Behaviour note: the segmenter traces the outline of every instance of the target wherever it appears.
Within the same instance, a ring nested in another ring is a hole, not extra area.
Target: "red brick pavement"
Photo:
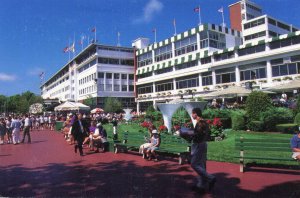
[[[73,146],[68,145],[64,140],[61,134],[51,131],[40,131],[31,133],[33,140],[31,144],[7,145],[0,145],[0,196],[45,197],[165,197],[201,197],[200,195],[192,191],[191,188],[195,179],[195,174],[192,170],[189,165],[178,165],[177,162],[166,159],[159,162],[150,162],[146,161],[137,155],[127,154],[102,153],[92,154],[82,157],[74,153]],[[209,194],[205,194],[204,197],[300,197],[300,170],[294,170],[267,168],[254,168],[245,173],[240,173],[238,164],[225,163],[210,161],[207,164],[209,172],[215,174],[217,178],[217,182],[214,190]]]

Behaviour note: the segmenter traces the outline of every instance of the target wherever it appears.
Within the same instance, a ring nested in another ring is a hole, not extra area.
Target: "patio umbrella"
[[[81,103],[67,101],[62,104],[54,108],[56,109],[53,110],[58,111],[78,111],[82,110],[86,111],[90,110],[90,107]]]
[[[96,108],[92,110],[91,111],[92,114],[104,112],[104,110],[100,108]]]
[[[250,94],[251,92],[251,90],[249,90],[243,87],[239,86],[232,86],[225,89],[217,91],[212,92],[205,95],[205,97],[220,97],[224,98],[229,97],[246,96]]]
[[[271,87],[270,89],[274,91],[291,91],[297,89],[299,89],[300,87],[300,80],[298,79],[296,79],[284,84],[278,85],[275,87]]]

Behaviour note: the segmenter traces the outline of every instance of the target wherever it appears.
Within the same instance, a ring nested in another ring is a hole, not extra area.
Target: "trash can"
[[[58,132],[60,132],[63,127],[63,123],[65,122],[62,121],[56,121],[55,126],[55,130]]]

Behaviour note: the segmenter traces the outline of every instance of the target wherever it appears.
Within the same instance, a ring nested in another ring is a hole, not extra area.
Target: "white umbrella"
[[[92,110],[91,111],[92,114],[104,112],[104,110],[100,108],[96,108]]]
[[[205,95],[204,97],[221,97],[223,98],[228,97],[245,96],[249,95],[251,92],[251,90],[249,90],[243,87],[239,86],[232,86],[218,91],[216,91],[212,92]]]
[[[291,91],[297,89],[299,89],[300,87],[300,80],[298,79],[296,79],[284,84],[278,85],[275,87],[271,87],[270,89],[274,91]]]
[[[67,101],[67,102],[64,103],[54,108],[56,109],[53,110],[58,111],[72,111],[87,110],[87,111],[90,110],[90,107],[81,103],[79,103]]]

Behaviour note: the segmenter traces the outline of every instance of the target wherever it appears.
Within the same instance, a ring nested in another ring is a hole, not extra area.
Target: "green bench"
[[[246,165],[245,160],[249,160],[253,161],[258,160],[269,160],[292,161],[297,161],[293,159],[292,158],[292,151],[290,147],[290,139],[283,139],[279,138],[269,139],[263,139],[247,138],[241,137],[235,139],[235,147],[239,152],[239,156],[235,156],[235,158],[239,158],[240,164],[240,172],[244,172]],[[267,154],[265,153],[267,150]]]
[[[114,143],[114,153],[116,153],[116,154],[121,151],[123,152],[127,152],[129,150],[138,150],[140,146],[144,143],[145,143],[145,135],[143,134],[131,134],[127,132],[123,133],[123,140],[120,142]]]
[[[180,165],[184,164],[185,160],[189,162],[190,158],[191,148],[191,144],[189,143],[184,139],[180,137],[171,135],[164,135],[162,136],[161,137],[161,142],[160,149],[157,151],[156,152],[160,155],[174,156],[178,157],[178,162]]]
[[[161,142],[160,149],[156,152],[160,155],[168,155],[177,156],[179,164],[183,164],[185,160],[189,160],[190,154],[190,144],[188,143],[182,138],[170,135],[162,135],[161,138]],[[123,135],[123,141],[118,143],[114,143],[114,152],[117,153],[121,151],[123,152],[127,152],[129,150],[138,150],[141,145],[145,143],[145,137],[148,135],[142,134],[134,134],[126,133],[126,131]],[[145,157],[144,155],[143,158]]]

